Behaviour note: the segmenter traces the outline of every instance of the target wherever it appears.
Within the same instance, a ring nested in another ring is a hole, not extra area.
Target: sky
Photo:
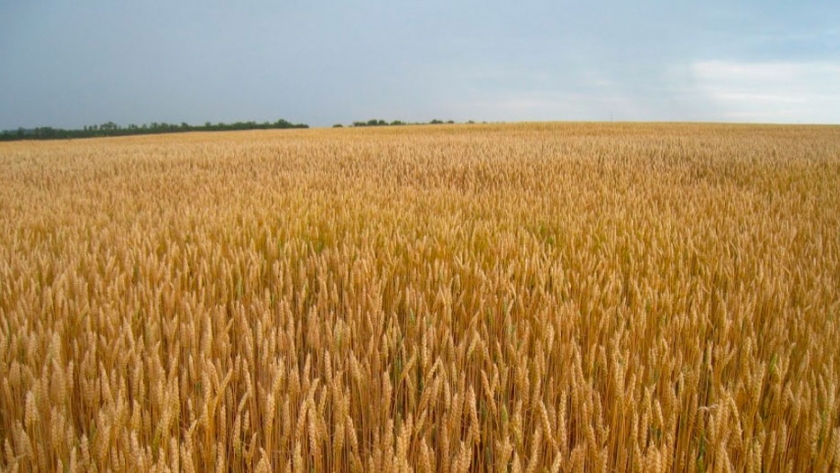
[[[75,128],[112,121],[122,125],[157,122],[186,123],[287,120],[321,126],[371,119],[422,121],[437,119],[463,121],[699,121],[787,123],[840,123],[840,1],[618,1],[525,1],[467,0],[385,1],[283,0],[117,2],[112,0],[0,0],[0,130],[44,126]]]

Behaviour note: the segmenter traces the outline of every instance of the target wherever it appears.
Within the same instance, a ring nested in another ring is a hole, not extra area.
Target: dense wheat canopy
[[[658,124],[523,124],[220,133],[0,145],[0,468],[11,471],[641,471],[837,471],[840,458],[840,128]]]

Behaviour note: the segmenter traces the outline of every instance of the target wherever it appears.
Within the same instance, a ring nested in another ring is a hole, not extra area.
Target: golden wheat
[[[840,127],[616,124],[523,124],[194,134],[0,145],[0,469],[11,471],[726,471],[824,471],[840,469],[840,261]]]

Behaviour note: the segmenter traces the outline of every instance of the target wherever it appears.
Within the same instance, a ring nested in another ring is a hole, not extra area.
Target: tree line
[[[28,129],[21,128],[0,132],[0,141],[29,140],[44,140],[138,135],[203,131],[225,131],[271,129],[297,129],[308,128],[308,124],[296,124],[282,119],[272,122],[258,123],[254,121],[227,123],[215,123],[207,122],[203,125],[196,126],[185,123],[175,124],[153,122],[149,124],[137,125],[131,124],[125,127],[110,121],[102,124],[85,126],[81,129],[65,129],[49,127],[40,127]]]
[[[371,119],[367,121],[356,121],[352,122],[352,127],[364,127],[387,126],[415,125],[430,124],[434,125],[439,124],[454,124],[455,122],[451,120],[445,122],[438,119],[434,119],[427,123],[407,123],[399,120],[395,120],[390,122],[380,119]],[[338,129],[344,125],[337,124],[333,126]],[[467,123],[473,123],[471,121]]]

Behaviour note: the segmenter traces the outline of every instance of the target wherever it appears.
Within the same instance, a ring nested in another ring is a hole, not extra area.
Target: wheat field
[[[0,144],[0,469],[7,471],[574,472],[839,471],[840,458],[840,127],[670,124],[569,124],[434,126],[216,133]]]

